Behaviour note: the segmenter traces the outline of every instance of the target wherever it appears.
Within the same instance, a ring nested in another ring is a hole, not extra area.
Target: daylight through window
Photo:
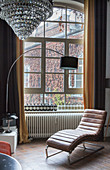
[[[46,21],[47,22],[42,22],[39,26],[28,39],[24,41],[24,52],[34,47],[34,50],[29,52],[25,54],[24,59],[24,89],[25,87],[24,104],[27,105],[39,105],[44,104],[55,105],[78,105],[83,107],[83,47],[84,25],[84,16],[83,12],[77,9],[71,8],[63,4],[63,7],[59,6],[54,7],[53,12],[53,16]],[[47,49],[52,49],[62,54],[72,56],[78,57],[78,70],[64,70],[60,69],[60,59],[61,55],[56,52]]]

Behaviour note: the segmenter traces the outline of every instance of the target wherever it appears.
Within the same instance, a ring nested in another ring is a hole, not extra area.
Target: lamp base
[[[5,130],[4,133],[11,133],[13,131],[11,130],[7,129],[9,130]]]

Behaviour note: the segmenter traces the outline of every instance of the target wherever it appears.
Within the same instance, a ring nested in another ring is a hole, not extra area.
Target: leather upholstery
[[[76,129],[70,129],[62,130],[57,132],[53,135],[47,140],[47,145],[54,148],[69,152],[71,153],[74,148],[78,145],[84,141],[91,140],[96,140],[99,136],[105,123],[106,115],[107,114],[106,111],[93,109],[86,109],[79,125]]]

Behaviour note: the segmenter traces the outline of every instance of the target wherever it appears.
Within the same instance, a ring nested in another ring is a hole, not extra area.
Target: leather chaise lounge
[[[58,149],[62,151],[65,151],[69,153],[68,159],[70,164],[70,155],[75,148],[80,144],[83,143],[84,149],[86,149],[85,144],[86,141],[94,141],[99,139],[100,135],[101,134],[105,123],[106,117],[106,111],[102,110],[91,109],[87,109],[85,110],[80,123],[78,127],[75,129],[67,129],[59,131],[54,134],[48,139],[46,143],[47,143],[46,152],[46,158],[47,158],[56,154],[60,152],[58,152],[49,156],[48,153],[48,147],[50,147]],[[96,152],[104,148],[103,146],[99,146],[99,148],[93,152]]]

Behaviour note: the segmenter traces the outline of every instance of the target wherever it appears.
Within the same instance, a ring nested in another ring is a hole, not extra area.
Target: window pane
[[[68,22],[67,27],[67,38],[74,39],[82,39],[84,36],[84,25],[82,24],[69,24]]]
[[[58,23],[50,22],[46,22],[45,25],[45,37],[54,38],[65,38],[65,23]]]
[[[41,59],[39,58],[25,58],[24,61],[24,72],[41,72]]]
[[[24,87],[27,88],[41,88],[41,74],[36,74],[24,73]]]
[[[75,56],[73,57],[83,58],[83,45],[81,44],[82,45],[78,44],[69,44],[69,56]]]
[[[50,49],[50,50],[46,50],[46,57],[61,57],[61,55],[62,54],[64,55],[64,43],[62,42],[47,42],[46,45],[46,49]],[[51,52],[51,49],[56,51],[56,52],[52,51]],[[60,54],[56,53],[59,52]]]
[[[45,83],[45,88],[46,92],[63,92],[64,90],[64,75],[60,74],[46,74],[45,79],[45,81],[46,85]]]
[[[61,8],[58,8],[54,7],[53,10],[53,15],[47,20],[52,21],[65,21],[65,17],[66,19],[65,14],[65,9]]]
[[[41,23],[33,32],[30,36],[31,37],[44,37],[44,22],[41,22]]]
[[[61,69],[60,68],[60,59],[46,59],[46,72],[53,72],[58,73],[62,73],[65,71]]]
[[[83,22],[84,24],[84,14],[81,12],[71,9],[67,9],[67,21],[72,22]]]
[[[56,105],[54,104],[59,105],[65,104],[64,103],[64,94],[45,94],[44,98],[44,102],[47,104],[51,104]]]
[[[35,56],[33,57],[37,56],[35,57],[41,57],[41,49],[38,49],[42,47],[42,44],[39,42],[33,43],[35,42],[24,42],[24,50],[25,52],[32,49],[33,50],[28,52],[23,56]]]
[[[69,83],[67,84],[69,84],[69,88],[82,88],[83,86],[83,75],[81,74],[69,74],[69,80],[68,78]]]
[[[24,94],[24,105],[35,105],[33,104],[38,105],[39,105],[43,103],[43,94]]]
[[[77,105],[82,105],[82,107],[84,103],[83,102],[83,95],[81,94],[67,94],[66,97],[66,104]]]
[[[47,21],[43,22],[35,29],[30,37],[27,41],[31,42],[24,42],[24,51],[33,50],[25,53],[24,57],[24,88],[28,88],[30,95],[25,93],[25,104],[34,105],[34,104],[39,105],[44,103],[49,104],[64,105],[62,104],[73,105],[77,105],[77,104],[82,106],[83,96],[80,94],[77,95],[76,92],[81,93],[79,92],[83,86],[83,46],[81,43],[84,36],[84,14],[74,9],[70,9],[71,7],[66,6],[62,3],[62,8],[60,5],[53,8],[53,15]],[[73,56],[78,58],[78,69],[74,70],[65,71],[62,69],[60,69],[60,59],[62,55],[65,55],[65,51],[69,56]],[[41,93],[42,94],[31,94],[34,93]],[[72,44],[76,42],[78,44]],[[67,94],[71,92],[73,94]]]
[[[83,73],[83,60],[82,59],[78,59],[78,69],[74,70],[69,70],[69,73]]]

